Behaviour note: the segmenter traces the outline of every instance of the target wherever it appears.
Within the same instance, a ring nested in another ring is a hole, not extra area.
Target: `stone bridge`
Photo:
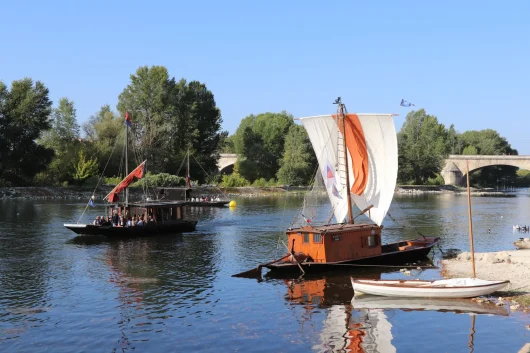
[[[469,172],[488,166],[501,165],[513,166],[523,169],[530,170],[530,156],[506,155],[450,155],[446,160],[445,168],[442,169],[441,173],[446,185],[465,185],[465,179],[467,171],[466,161],[469,161]]]
[[[223,174],[231,174],[233,170],[233,168],[237,160],[237,154],[225,154],[221,153],[217,164],[219,172]]]

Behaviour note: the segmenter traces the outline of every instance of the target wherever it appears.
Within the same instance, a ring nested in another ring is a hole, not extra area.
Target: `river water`
[[[197,233],[120,241],[77,237],[61,225],[76,220],[86,206],[84,201],[0,200],[0,352],[234,352],[238,351],[263,352],[517,352],[530,338],[528,313],[510,312],[509,307],[479,306],[470,301],[418,303],[377,302],[354,302],[349,275],[383,278],[404,278],[400,271],[380,272],[370,269],[306,279],[277,279],[265,277],[263,281],[230,277],[235,274],[283,254],[283,231],[298,212],[302,197],[292,196],[236,198],[237,208],[189,209],[189,216],[199,219]],[[390,212],[395,221],[386,219],[383,237],[384,242],[417,237],[416,229],[424,234],[441,236],[441,249],[468,249],[467,197],[454,195],[429,195],[425,196],[397,196]],[[530,194],[520,192],[517,197],[505,198],[473,197],[473,215],[476,252],[513,249],[512,243],[519,235],[512,232],[512,225],[529,223]],[[413,269],[410,278],[440,278],[439,269],[420,272]],[[440,259],[440,250],[432,252],[434,264]],[[89,209],[86,220],[96,217],[95,209]],[[429,307],[435,310],[416,310]]]

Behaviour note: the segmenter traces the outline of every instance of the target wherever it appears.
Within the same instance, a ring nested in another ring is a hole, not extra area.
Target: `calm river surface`
[[[83,240],[63,227],[62,223],[75,221],[84,209],[85,201],[46,201],[10,200],[0,201],[0,352],[233,352],[238,351],[259,352],[517,352],[530,338],[530,331],[523,326],[530,323],[529,315],[512,311],[507,307],[478,306],[470,301],[451,303],[430,303],[443,311],[425,311],[401,309],[412,303],[379,302],[374,309],[369,302],[352,302],[353,293],[347,273],[302,280],[265,278],[261,281],[230,277],[235,273],[255,267],[257,263],[277,258],[285,249],[278,242],[299,208],[302,198],[295,196],[237,198],[236,209],[190,209],[188,213],[199,220],[197,233],[111,242],[99,239]],[[396,221],[386,220],[383,236],[384,243],[418,236],[405,220],[424,234],[441,236],[443,248],[468,249],[467,197],[452,195],[396,196],[391,215]],[[512,198],[473,197],[473,214],[476,252],[513,249],[512,241],[519,235],[512,232],[512,224],[529,224],[530,195],[523,192]],[[405,277],[399,272],[364,272],[359,270],[351,275],[388,278]],[[440,278],[439,270],[414,271],[411,278]],[[453,312],[454,305],[484,314],[476,315]],[[91,209],[86,219],[96,217],[95,209]],[[435,250],[434,263],[438,261],[441,251]]]

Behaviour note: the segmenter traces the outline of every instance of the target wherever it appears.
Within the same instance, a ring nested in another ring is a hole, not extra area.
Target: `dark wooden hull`
[[[202,201],[197,202],[195,201],[188,201],[187,204],[188,206],[201,207],[223,207],[230,203],[230,201],[214,201],[210,202]]]
[[[393,250],[392,248],[403,242],[390,244],[383,246],[383,253],[373,256],[357,259],[327,263],[306,262],[300,264],[306,273],[316,273],[337,270],[335,269],[343,268],[348,264],[371,265],[376,266],[394,265],[396,266],[414,262],[425,259],[433,247],[439,242],[439,238],[435,237],[432,242],[420,247],[402,250]],[[275,274],[300,273],[300,269],[296,263],[286,262],[280,262],[264,266],[271,270],[271,274]],[[387,251],[385,252],[385,246]]]
[[[75,224],[64,224],[65,227],[77,234],[84,235],[100,235],[112,238],[117,238],[136,237],[165,234],[174,234],[195,231],[196,227],[197,221],[185,220],[179,220],[168,223],[154,224],[149,224],[144,226],[128,227],[97,226],[93,225]]]

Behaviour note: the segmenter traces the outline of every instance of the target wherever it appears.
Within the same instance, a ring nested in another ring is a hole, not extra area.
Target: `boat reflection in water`
[[[360,295],[353,298],[353,291],[348,281],[348,275],[343,274],[339,276],[299,280],[284,280],[287,288],[286,300],[294,304],[302,305],[308,310],[321,309],[325,308],[326,312],[319,335],[319,342],[312,347],[315,352],[341,352],[386,353],[398,351],[393,344],[392,326],[389,317],[393,319],[394,323],[399,319],[395,317],[396,311],[404,313],[410,312],[429,311],[454,314],[471,314],[471,325],[468,346],[471,353],[474,349],[474,333],[475,315],[482,314],[508,316],[508,311],[503,307],[499,307],[491,303],[480,304],[468,299],[436,299],[394,298],[364,295]],[[381,274],[371,273],[366,273],[366,277],[379,278]]]

